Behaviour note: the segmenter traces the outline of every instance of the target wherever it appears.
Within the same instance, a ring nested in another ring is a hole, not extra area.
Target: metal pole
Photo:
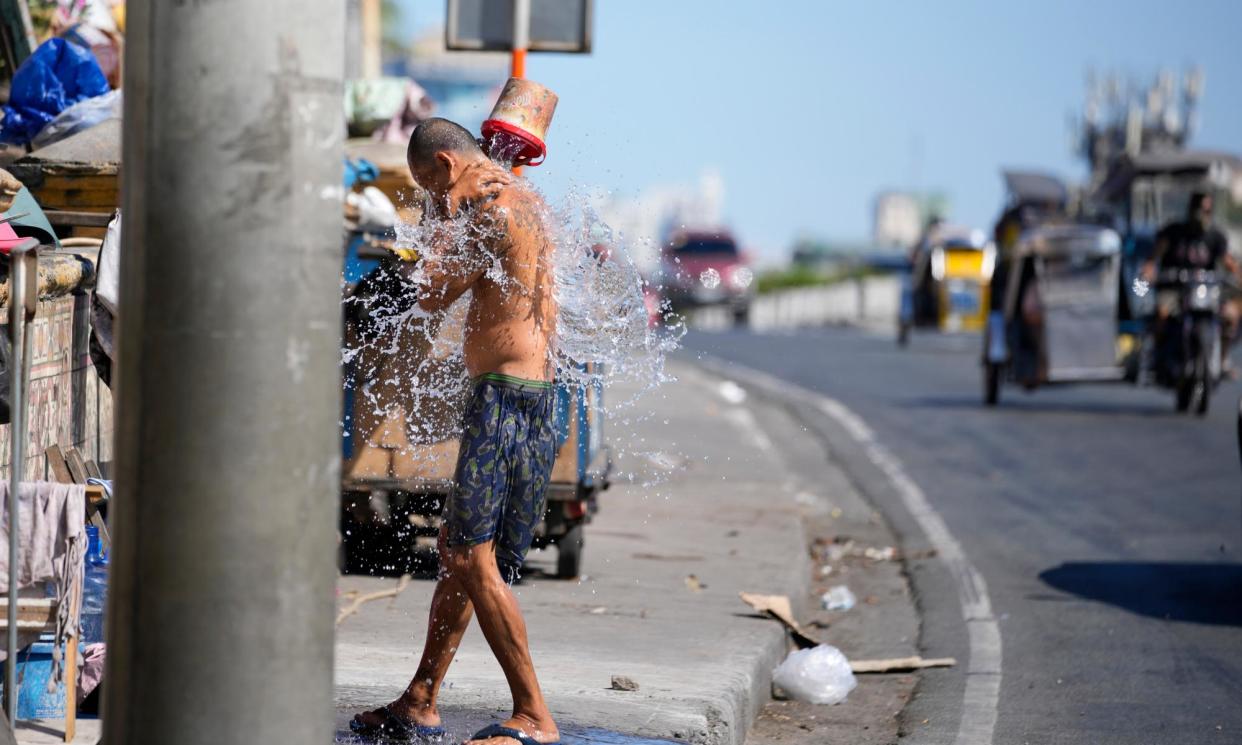
[[[531,13],[530,0],[514,0],[513,5],[514,13],[511,58],[511,77],[522,79],[526,77],[526,58],[529,44],[530,30],[530,17]],[[515,165],[512,170],[516,175],[521,175],[523,168]]]
[[[11,727],[16,724],[17,682],[18,596],[20,548],[19,511],[19,492],[25,458],[27,384],[29,377],[31,344],[27,326],[34,318],[37,307],[37,283],[38,241],[32,238],[11,249],[9,288],[9,333],[12,346],[10,393],[10,435],[9,488],[7,502],[9,521],[9,542],[7,600],[7,636],[4,695],[5,712]]]
[[[117,388],[117,477],[107,629],[108,653],[103,740],[111,745],[330,742],[333,734],[332,658],[337,515],[339,510],[340,308],[343,125],[342,88],[344,5],[337,0],[271,0],[239,3],[130,1],[125,55],[124,208]]]

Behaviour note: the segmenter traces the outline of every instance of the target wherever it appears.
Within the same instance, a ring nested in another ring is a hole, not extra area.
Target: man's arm
[[[415,269],[415,279],[419,287],[418,305],[425,311],[434,313],[446,309],[477,281],[485,270],[485,265],[474,256],[434,254],[429,256],[424,256]],[[447,240],[441,242],[448,244]]]
[[[1224,267],[1229,272],[1236,278],[1242,279],[1242,267],[1237,260],[1230,252],[1228,246],[1228,240],[1224,233],[1216,232],[1216,237],[1214,250],[1217,254],[1218,260]]]

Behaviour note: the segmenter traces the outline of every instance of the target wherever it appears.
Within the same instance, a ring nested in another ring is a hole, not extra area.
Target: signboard
[[[515,0],[447,0],[446,46],[448,50],[469,51],[511,51],[514,34]],[[593,0],[530,0],[530,22],[528,51],[535,52],[589,53],[591,49],[591,37]]]

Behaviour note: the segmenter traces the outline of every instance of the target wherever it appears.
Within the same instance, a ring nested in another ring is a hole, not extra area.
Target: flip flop
[[[378,724],[364,724],[355,717],[349,724],[351,731],[355,734],[365,737],[434,743],[446,738],[447,732],[442,726],[423,725],[406,721],[393,713],[386,705],[382,709],[386,719]]]
[[[520,730],[499,724],[492,724],[477,732],[470,740],[484,740],[499,737],[507,737],[516,740],[523,745],[560,745],[559,741],[552,743],[544,743],[536,740]]]

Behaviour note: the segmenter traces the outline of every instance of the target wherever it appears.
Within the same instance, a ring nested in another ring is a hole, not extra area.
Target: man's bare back
[[[491,372],[532,380],[551,380],[553,369],[550,347],[556,324],[551,241],[542,220],[543,203],[538,195],[519,184],[509,186],[494,200],[481,207],[480,219],[496,224],[496,236],[484,250],[494,255],[499,273],[485,271],[475,283],[465,330],[464,353],[466,367],[472,378]]]
[[[474,165],[462,182],[465,223],[454,222],[451,230],[471,236],[470,245],[454,248],[455,241],[444,240],[446,255],[426,257],[419,268],[426,291],[419,304],[427,311],[441,311],[469,289],[472,293],[465,329],[463,350],[466,368],[472,379],[490,372],[543,382],[552,378],[551,340],[555,332],[557,308],[554,296],[552,243],[543,219],[544,207],[542,197],[491,163]],[[491,189],[484,198],[476,198],[484,189]]]

